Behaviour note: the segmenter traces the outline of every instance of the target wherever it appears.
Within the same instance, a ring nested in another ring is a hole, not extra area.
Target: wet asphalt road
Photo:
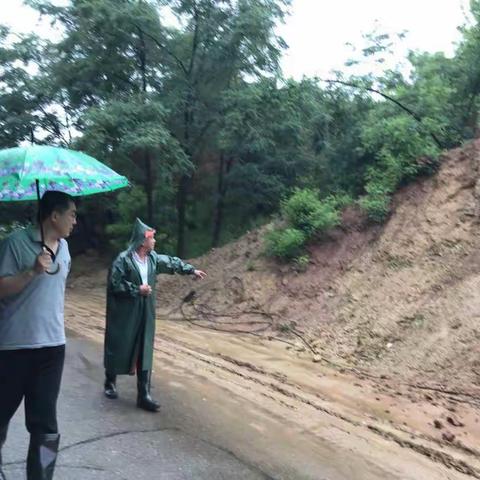
[[[121,390],[121,399],[113,401],[103,397],[101,387],[103,373],[101,367],[101,351],[98,346],[81,339],[70,338],[67,350],[67,356],[59,405],[59,420],[62,437],[60,454],[57,463],[55,480],[141,480],[145,479],[186,480],[258,480],[271,478],[259,469],[238,458],[231,452],[202,438],[199,432],[186,429],[169,407],[165,405],[158,414],[152,414],[135,408],[135,379],[131,377],[122,377],[119,382]],[[24,427],[23,404],[12,421],[4,451],[5,470],[8,480],[19,480],[24,478],[24,460],[28,444],[28,437]]]

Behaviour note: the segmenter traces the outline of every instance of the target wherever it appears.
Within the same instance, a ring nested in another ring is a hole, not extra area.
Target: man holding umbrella
[[[0,244],[0,449],[5,441],[9,422],[24,398],[26,426],[30,434],[30,441],[27,460],[27,480],[44,480],[52,478],[59,444],[56,410],[65,354],[64,305],[66,279],[70,269],[70,256],[66,240],[76,223],[76,207],[73,198],[67,194],[55,191],[47,191],[41,199],[38,219],[40,228],[34,227],[15,231]],[[0,478],[5,478],[2,472],[0,451]],[[43,230],[43,243],[39,230]]]
[[[137,407],[153,412],[157,412],[160,406],[150,395],[150,383],[153,358],[153,347],[155,331],[155,292],[156,276],[161,273],[191,275],[203,279],[206,274],[176,257],[158,254],[154,251],[155,243],[155,230],[141,222],[137,217],[128,249],[120,253],[110,269],[107,288],[107,308],[104,361],[106,374],[104,394],[111,399],[117,398],[116,379],[117,374],[137,374]]]
[[[65,353],[64,304],[65,284],[70,268],[70,257],[66,240],[76,223],[76,207],[72,196],[80,196],[112,191],[128,185],[128,180],[97,160],[83,153],[57,147],[33,145],[0,150],[0,201],[29,201],[37,199],[39,204],[38,227],[16,231],[0,244],[0,480],[6,478],[2,471],[1,450],[5,442],[9,422],[23,399],[25,403],[26,425],[31,435],[27,459],[27,480],[52,480],[60,438],[57,425],[56,404],[60,386]]]

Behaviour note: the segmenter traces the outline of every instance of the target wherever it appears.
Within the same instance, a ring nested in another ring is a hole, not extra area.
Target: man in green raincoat
[[[137,217],[128,249],[120,253],[114,261],[109,272],[107,288],[107,304],[104,358],[105,374],[105,395],[111,399],[117,398],[116,379],[117,374],[137,374],[137,407],[154,412],[161,406],[150,396],[150,386],[155,328],[155,292],[156,276],[161,273],[191,275],[203,279],[206,274],[176,257],[158,254],[154,251],[155,243],[155,230],[141,222]]]

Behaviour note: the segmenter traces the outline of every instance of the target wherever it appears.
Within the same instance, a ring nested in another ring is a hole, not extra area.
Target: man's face
[[[154,250],[156,242],[154,234],[154,232],[150,231],[146,233],[146,237],[143,244],[143,245],[147,252],[148,253],[149,253]]]
[[[60,239],[61,238],[67,238],[71,234],[73,229],[77,222],[76,219],[76,207],[74,203],[70,202],[69,208],[63,212],[53,211],[51,219],[52,219],[52,223]]]

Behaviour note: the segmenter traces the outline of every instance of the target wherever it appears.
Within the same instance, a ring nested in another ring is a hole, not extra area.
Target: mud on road
[[[476,399],[467,393],[442,391],[419,385],[404,384],[384,375],[378,378],[347,366],[337,365],[324,358],[312,358],[310,352],[292,348],[271,338],[220,332],[179,321],[171,321],[159,318],[155,343],[155,377],[169,380],[162,388],[188,392],[197,399],[184,405],[185,414],[195,418],[204,437],[224,446],[275,478],[346,480],[405,479],[418,480],[480,478],[480,453],[477,448],[480,437]],[[71,331],[101,343],[103,338],[105,298],[102,288],[90,288],[77,284],[68,290],[66,316],[67,326]]]

